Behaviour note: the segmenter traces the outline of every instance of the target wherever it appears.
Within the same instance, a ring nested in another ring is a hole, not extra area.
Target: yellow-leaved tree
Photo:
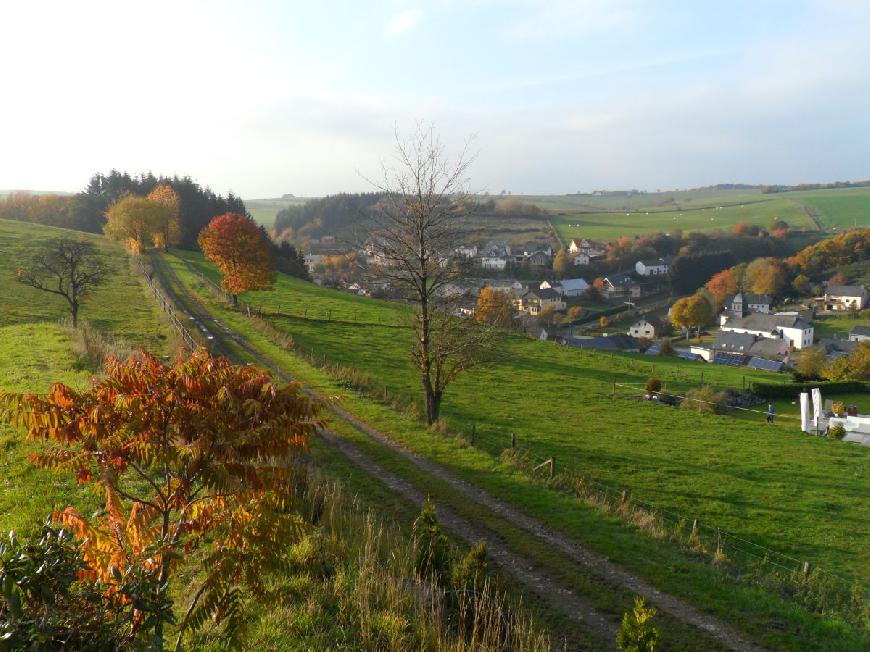
[[[112,204],[107,212],[107,221],[104,227],[104,232],[109,239],[125,243],[132,252],[139,254],[150,244],[155,244],[155,234],[160,233],[167,223],[173,219],[173,213],[167,205],[149,198],[132,195],[126,195]]]
[[[178,196],[174,189],[168,184],[161,184],[156,187],[148,194],[147,198],[164,206],[168,211],[163,221],[157,225],[158,229],[153,236],[155,246],[168,250],[169,246],[176,244],[180,241],[181,234],[180,223],[180,205]]]

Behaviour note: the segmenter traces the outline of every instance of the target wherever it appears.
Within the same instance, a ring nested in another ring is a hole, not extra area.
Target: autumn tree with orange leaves
[[[317,405],[295,384],[277,387],[266,372],[251,366],[236,366],[201,349],[168,367],[144,351],[124,362],[107,358],[104,378],[94,379],[90,388],[80,393],[62,384],[54,384],[48,394],[3,395],[0,407],[2,419],[27,430],[27,436],[43,446],[31,461],[39,467],[70,472],[105,498],[105,512],[91,516],[68,507],[53,519],[77,536],[88,574],[110,594],[121,592],[125,578],[137,573],[152,578],[156,601],[168,598],[173,573],[184,556],[199,548],[204,578],[190,589],[192,597],[180,621],[177,650],[185,632],[201,627],[210,618],[223,625],[229,637],[238,632],[242,623],[241,602],[246,591],[262,598],[269,593],[264,574],[279,567],[281,547],[298,537],[305,525],[288,507],[303,474],[298,461],[317,425]],[[154,648],[163,649],[163,618],[147,620],[141,612],[133,618],[132,633],[148,627]]]
[[[478,322],[483,322],[505,328],[510,327],[513,323],[515,311],[512,295],[508,292],[497,290],[489,286],[482,288],[478,296],[475,317]]]
[[[106,215],[107,221],[103,229],[106,236],[110,239],[125,243],[128,248],[134,253],[139,254],[150,244],[156,244],[158,235],[172,218],[171,209],[165,204],[153,199],[132,195],[126,195],[111,205]]]
[[[233,304],[237,305],[238,294],[245,291],[265,289],[271,287],[275,279],[272,256],[266,234],[249,218],[235,213],[226,213],[215,218],[199,233],[198,242],[205,256],[217,266],[223,276],[221,286],[232,296]]]

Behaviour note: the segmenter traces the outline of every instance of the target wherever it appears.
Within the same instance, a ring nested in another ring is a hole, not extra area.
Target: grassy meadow
[[[271,228],[274,224],[275,218],[278,212],[289,205],[299,204],[303,204],[310,198],[292,198],[288,199],[275,198],[271,199],[244,199],[246,208],[256,222],[261,225],[267,228]]]
[[[57,321],[68,317],[67,304],[62,297],[28,287],[13,280],[13,275],[18,266],[25,265],[46,239],[67,237],[95,242],[104,262],[110,270],[105,284],[97,288],[82,303],[79,314],[80,319],[87,321],[98,331],[121,339],[136,347],[140,346],[160,354],[169,354],[172,347],[168,326],[150,295],[144,282],[131,266],[130,258],[120,245],[108,241],[101,237],[63,229],[14,221],[0,220],[0,326],[47,321]]]
[[[817,213],[821,221],[826,227],[844,229],[856,226],[870,226],[870,186],[860,188],[844,188],[828,190],[818,190],[783,193],[783,196],[808,206]]]
[[[564,241],[584,237],[601,240],[613,240],[623,235],[629,236],[660,232],[667,233],[679,228],[685,233],[693,231],[729,230],[735,223],[746,222],[766,227],[772,219],[783,219],[795,230],[815,230],[815,226],[800,205],[788,199],[774,199],[767,201],[730,205],[714,205],[682,211],[671,210],[642,210],[614,213],[572,213],[554,216],[551,221]]]
[[[740,417],[704,415],[635,401],[638,391],[618,386],[614,397],[614,382],[639,386],[654,373],[676,392],[704,383],[719,387],[740,387],[745,379],[786,380],[783,376],[732,368],[707,366],[680,360],[587,352],[529,340],[521,336],[506,336],[495,363],[464,375],[447,391],[443,414],[452,429],[466,434],[475,425],[477,446],[495,458],[509,445],[511,431],[539,460],[554,455],[562,466],[605,483],[630,489],[637,497],[683,515],[729,530],[764,545],[865,581],[870,577],[870,560],[861,552],[870,530],[870,512],[866,505],[868,449],[800,435],[796,421],[785,416],[769,427],[761,415],[749,414]],[[274,290],[244,297],[268,313],[268,320],[278,329],[292,334],[297,347],[366,372],[392,394],[417,398],[417,380],[407,352],[411,336],[404,307],[319,288],[281,275]],[[197,256],[188,255],[194,266],[215,278],[215,272]],[[197,280],[177,258],[174,268],[190,284]],[[837,513],[837,519],[818,519],[819,513]]]

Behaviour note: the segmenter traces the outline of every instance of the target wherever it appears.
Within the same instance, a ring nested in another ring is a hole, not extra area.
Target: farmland
[[[810,556],[818,562],[866,580],[870,569],[858,552],[869,525],[861,495],[867,484],[862,470],[870,451],[801,436],[794,422],[784,418],[772,428],[765,427],[760,416],[740,420],[681,412],[611,397],[613,383],[639,384],[655,372],[674,391],[704,382],[716,386],[740,386],[744,378],[780,379],[760,372],[701,366],[678,360],[648,360],[626,355],[610,356],[561,348],[511,335],[495,364],[468,374],[447,393],[444,415],[454,429],[466,431],[475,423],[477,445],[496,457],[506,446],[512,431],[542,459],[554,454],[573,469],[607,483],[621,485],[669,509],[703,518],[795,555]],[[274,290],[248,297],[270,314],[269,321],[293,336],[298,347],[365,371],[397,395],[416,396],[416,379],[406,353],[410,335],[402,307],[329,291],[282,276]],[[818,522],[813,506],[821,499],[835,501],[838,511],[854,518],[850,527]],[[175,263],[179,274],[194,282],[182,263]],[[830,495],[830,477],[839,477],[837,491]],[[480,401],[479,387],[491,388],[487,400]],[[214,272],[195,257],[191,260],[208,274]]]
[[[729,230],[735,223],[746,222],[765,227],[774,219],[783,219],[795,230],[815,230],[815,226],[800,205],[788,199],[773,199],[768,201],[731,205],[714,205],[680,211],[646,210],[624,213],[583,213],[561,214],[553,217],[552,221],[563,241],[584,237],[601,240],[613,240],[623,235],[630,236],[661,232],[671,232],[679,228],[685,233],[693,231]]]
[[[783,193],[783,195],[813,209],[826,227],[842,229],[858,226],[870,226],[870,187],[861,188],[846,188],[827,190],[819,190]]]
[[[285,199],[276,198],[272,199],[244,199],[246,208],[256,222],[261,225],[267,228],[271,228],[274,223],[275,217],[279,211],[289,205],[300,204],[305,203],[308,198],[297,198]]]

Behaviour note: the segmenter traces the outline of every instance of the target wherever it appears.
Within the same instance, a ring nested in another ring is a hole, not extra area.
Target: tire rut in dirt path
[[[574,562],[581,565],[609,585],[645,597],[647,601],[681,622],[698,629],[729,649],[744,652],[760,652],[765,649],[718,617],[704,613],[676,597],[658,590],[652,585],[601,555],[577,543],[567,536],[550,528],[540,521],[523,513],[482,489],[463,480],[437,462],[420,457],[310,388],[304,390],[313,397],[322,400],[334,414],[364,434],[410,461],[421,470],[440,480],[479,505],[483,505],[511,525],[527,532]],[[232,334],[233,341],[255,359],[284,379],[293,379],[276,364],[257,350],[238,334]],[[200,313],[198,317],[205,323],[219,323],[202,303],[183,286],[171,266],[167,266],[178,286],[190,300],[183,303]],[[562,592],[570,593],[566,588]],[[526,562],[528,568],[532,563]]]

